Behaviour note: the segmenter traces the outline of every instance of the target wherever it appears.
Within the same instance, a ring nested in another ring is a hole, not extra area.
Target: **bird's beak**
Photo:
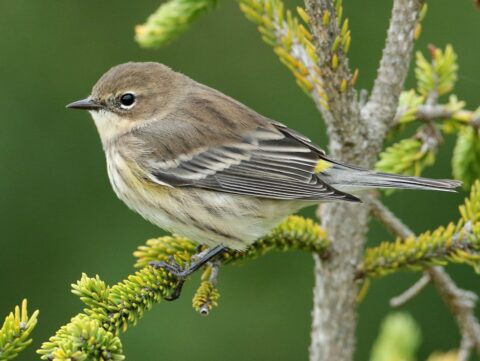
[[[93,110],[98,110],[103,108],[101,104],[96,103],[96,102],[89,98],[73,102],[67,105],[66,104],[66,108],[74,109]]]

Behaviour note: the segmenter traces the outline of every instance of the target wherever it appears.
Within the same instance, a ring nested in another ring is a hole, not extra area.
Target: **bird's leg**
[[[161,267],[173,275],[178,279],[178,283],[170,296],[165,300],[175,300],[180,296],[183,285],[187,277],[216,257],[225,251],[226,247],[219,245],[205,250],[191,257],[191,263],[185,268],[180,267],[172,258],[170,262],[158,261],[150,262],[150,265],[157,269]]]

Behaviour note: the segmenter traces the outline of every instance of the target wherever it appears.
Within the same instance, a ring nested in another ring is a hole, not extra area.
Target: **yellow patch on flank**
[[[317,174],[323,172],[327,170],[333,166],[333,164],[326,161],[322,159],[320,159],[314,169],[314,173]]]

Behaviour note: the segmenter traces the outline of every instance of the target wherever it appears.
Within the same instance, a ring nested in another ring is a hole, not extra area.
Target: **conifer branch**
[[[321,68],[317,65],[318,59],[312,40],[312,34],[290,10],[285,11],[283,2],[279,0],[239,0],[240,9],[249,20],[257,24],[263,40],[272,47],[282,63],[290,70],[296,79],[297,83],[305,93],[312,97],[318,108],[325,112],[329,109],[329,100],[326,91]],[[309,17],[302,8],[298,6],[297,11],[304,24],[309,24]],[[347,52],[349,46],[350,38],[344,37],[338,41],[337,47],[342,45]]]
[[[404,239],[399,238],[394,242],[383,242],[379,246],[372,248],[366,250],[365,259],[358,272],[356,277],[374,277],[383,276],[397,271],[404,268],[416,271],[421,270],[437,265],[445,265],[449,262],[454,263],[463,263],[471,265],[477,269],[480,265],[480,233],[477,233],[480,228],[476,227],[477,232],[473,232],[471,223],[464,224],[462,220],[457,224],[450,223],[447,227],[440,227],[432,232],[428,231],[417,237],[413,236]]]
[[[461,350],[462,357],[467,360],[471,350],[474,349],[480,354],[480,325],[474,314],[474,309],[477,296],[470,292],[460,289],[442,267],[432,267],[427,269],[426,273],[439,292],[440,296],[450,309],[456,320],[462,337]],[[470,228],[476,236],[476,243],[479,244],[480,214],[480,181],[477,181],[472,188],[470,198],[466,200],[464,205],[460,207],[460,212],[463,218],[458,222],[466,225],[470,222]],[[371,203],[373,213],[380,222],[384,224],[386,228],[396,235],[401,238],[408,239],[414,236],[413,232],[394,215],[390,210],[377,200],[372,198]],[[462,252],[461,257],[466,256],[467,259],[472,256]],[[478,266],[480,260],[477,256],[475,265]]]
[[[135,39],[140,46],[147,48],[157,48],[166,45],[188,30],[193,22],[202,14],[215,6],[217,0],[170,0],[163,4],[152,14],[148,18],[146,22],[142,25],[135,26]]]
[[[435,161],[436,154],[439,144],[443,141],[436,128],[426,125],[418,130],[416,135],[410,138],[404,139],[388,148],[380,154],[380,158],[375,166],[376,170],[382,172],[415,176],[420,176],[424,168],[432,165]]]
[[[27,304],[27,300],[23,299],[21,306],[16,306],[14,312],[11,312],[6,318],[0,330],[0,361],[4,361],[11,360],[17,357],[19,353],[25,349],[32,341],[30,336],[37,323],[39,311],[37,309],[32,315],[28,316]]]
[[[475,180],[480,177],[480,108],[474,111],[465,109],[465,101],[459,101],[455,95],[451,94],[447,103],[442,104],[438,103],[439,97],[450,93],[454,88],[457,77],[457,58],[452,46],[448,45],[442,50],[430,44],[431,61],[428,60],[418,51],[415,72],[417,79],[417,89],[402,92],[394,122],[397,129],[401,129],[407,124],[417,120],[423,122],[414,137],[403,140],[386,149],[380,156],[380,161],[375,165],[379,171],[419,176],[424,168],[433,164],[435,160],[436,151],[443,142],[442,132],[447,134],[456,133],[458,138],[453,152],[452,165],[454,177],[463,181],[464,189],[469,189]]]
[[[84,274],[77,283],[72,285],[72,292],[80,297],[87,307],[66,325],[61,327],[49,341],[44,343],[38,352],[44,360],[68,361],[72,359],[81,360],[91,359],[114,360],[124,360],[119,334],[135,324],[156,303],[169,296],[177,283],[176,277],[163,269],[156,269],[147,265],[152,261],[167,260],[172,256],[181,265],[189,262],[191,257],[196,251],[196,244],[179,236],[167,236],[149,240],[134,253],[137,258],[136,266],[142,268],[122,282],[110,287],[97,276],[93,279]],[[296,249],[317,253],[322,257],[328,257],[330,244],[323,229],[311,220],[296,216],[290,216],[287,220],[261,239],[244,252],[230,251],[224,254],[220,260],[221,264],[225,264],[249,260],[273,251],[284,251]],[[217,303],[219,296],[216,286],[215,266],[209,265],[202,278],[202,283],[193,300],[193,307],[202,314],[207,314]]]
[[[195,310],[199,313],[204,316],[208,315],[213,308],[214,307],[218,306],[218,300],[220,296],[219,290],[217,288],[217,280],[220,263],[219,261],[215,261],[213,264],[209,264],[206,268],[201,277],[201,283],[194,296],[192,301],[192,305]]]
[[[342,0],[305,0],[307,14],[317,57],[317,64],[321,71],[320,75],[323,81],[328,99],[328,111],[320,109],[327,127],[329,138],[329,147],[332,154],[342,160],[358,162],[357,158],[360,153],[366,154],[365,147],[371,146],[366,142],[361,141],[354,145],[352,139],[359,139],[364,140],[368,138],[368,130],[365,124],[360,121],[360,110],[354,85],[358,77],[358,70],[350,72],[347,54],[350,42],[349,20],[343,17],[343,5]],[[349,152],[338,153],[346,146]],[[367,157],[366,163],[370,162]],[[338,44],[345,44],[343,47]]]
[[[431,56],[431,61],[428,61],[421,52],[417,52],[415,73],[417,80],[417,89],[402,92],[399,101],[394,120],[393,125],[400,125],[417,120],[428,122],[443,120],[450,120],[455,122],[459,125],[468,125],[479,126],[480,118],[480,109],[473,111],[465,110],[465,102],[458,100],[455,95],[450,95],[448,103],[442,104],[438,103],[438,98],[451,92],[454,88],[457,78],[458,67],[457,60],[457,56],[451,45],[447,45],[444,51],[430,44],[429,49]],[[452,131],[452,129],[446,129],[446,131]]]
[[[408,107],[399,106],[396,113],[394,121],[394,126],[400,124],[409,122],[415,120],[429,122],[452,120],[460,124],[471,125],[475,127],[480,127],[480,108],[474,111],[466,109],[463,110],[464,102],[458,102],[453,96],[450,103],[444,104],[436,104],[432,105],[428,104],[422,104],[415,107]]]

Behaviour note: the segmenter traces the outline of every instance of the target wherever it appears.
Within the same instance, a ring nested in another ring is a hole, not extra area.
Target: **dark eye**
[[[136,99],[134,94],[130,93],[124,93],[120,98],[120,103],[122,108],[125,109],[130,109],[134,104]]]

